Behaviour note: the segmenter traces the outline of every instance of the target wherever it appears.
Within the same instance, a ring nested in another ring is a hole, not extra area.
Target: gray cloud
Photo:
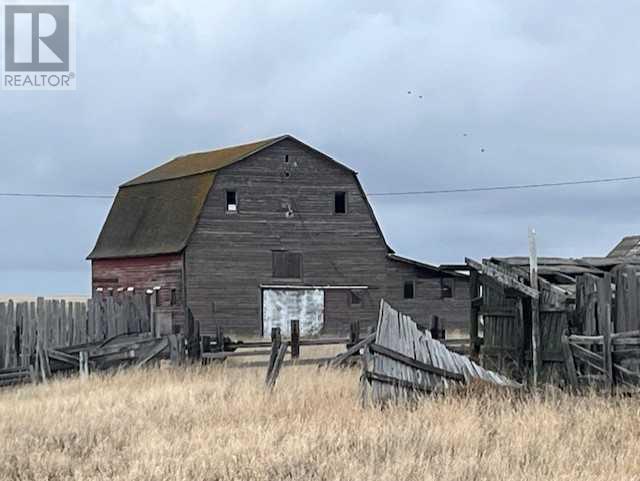
[[[636,23],[640,7],[629,1],[606,7],[596,2],[501,1],[473,2],[370,2],[295,1],[253,2],[206,1],[110,2],[103,0],[78,4],[78,90],[74,92],[0,92],[0,141],[3,170],[0,191],[112,193],[122,182],[178,154],[252,140],[288,131],[358,170],[367,191],[374,192],[553,181],[638,174],[640,139],[635,131],[640,107],[639,70],[633,61],[638,42]],[[371,199],[390,243],[398,252],[431,262],[459,262],[467,255],[476,257],[524,253],[528,225],[537,227],[542,254],[572,256],[605,254],[622,235],[639,232],[638,181],[618,184],[490,193]],[[93,244],[110,205],[103,201],[0,199],[0,292],[33,291],[42,293],[88,291],[89,270],[84,258]]]

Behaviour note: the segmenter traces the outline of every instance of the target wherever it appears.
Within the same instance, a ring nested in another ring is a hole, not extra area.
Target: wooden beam
[[[270,378],[278,356],[282,342],[281,341],[281,331],[279,327],[273,327],[271,334],[271,347],[269,363],[267,371],[266,380],[267,384]]]
[[[136,365],[137,368],[140,368],[144,366],[160,354],[168,347],[169,343],[168,338],[162,338]]]
[[[202,356],[203,359],[216,360],[223,360],[230,357],[245,357],[268,356],[271,354],[272,350],[270,349],[257,349],[255,350],[243,350],[235,351],[215,352],[203,353]]]
[[[342,365],[346,360],[355,355],[363,348],[375,341],[376,335],[377,334],[373,333],[368,336],[363,340],[349,348],[346,352],[340,354],[331,360],[329,364],[330,367],[336,367]]]
[[[390,376],[378,373],[368,371],[364,371],[363,377],[369,382],[374,381],[389,384],[403,388],[408,389],[427,394],[431,394],[432,390],[429,388],[410,381],[398,379]]]
[[[79,362],[77,358],[71,355],[58,351],[52,349],[48,349],[47,352],[48,357],[57,361],[65,363],[77,368],[80,366]]]
[[[318,357],[316,358],[290,359],[283,361],[282,366],[303,366],[314,365],[319,368],[326,367],[335,357]],[[268,367],[269,363],[268,360],[257,360],[255,361],[245,362],[237,364],[231,364],[226,366],[225,369],[238,369],[262,367]]]
[[[470,273],[469,292],[471,301],[470,316],[470,345],[471,357],[475,359],[479,358],[480,351],[479,332],[479,315],[483,300],[480,294],[480,288],[479,273],[475,270],[471,269]],[[477,298],[480,302],[474,302]]]
[[[357,320],[350,323],[350,328],[349,343],[347,346],[347,348],[351,347],[360,342],[360,324],[359,320]]]
[[[538,387],[540,374],[542,370],[541,348],[541,334],[540,317],[539,308],[540,310],[539,298],[531,298],[531,305],[532,338],[533,374],[532,383],[534,388]],[[529,229],[529,252],[530,282],[531,286],[537,293],[539,288],[538,279],[538,264],[536,238],[536,234],[534,229]]]
[[[571,348],[576,354],[589,359],[594,362],[598,362],[604,364],[603,356],[581,346],[576,344],[571,344]]]
[[[79,354],[78,365],[79,371],[79,375],[81,380],[86,380],[89,375],[89,356],[87,351],[81,351]]]
[[[568,338],[569,342],[573,344],[577,344],[592,345],[592,344],[601,345],[603,344],[603,336],[595,336],[573,335],[569,335]]]
[[[299,320],[291,320],[291,325],[290,329],[291,335],[291,359],[298,359],[300,356],[300,327]]]
[[[616,333],[611,332],[611,339],[618,339],[630,337],[640,337],[640,330],[633,330],[635,331],[631,331]]]
[[[467,264],[478,272],[492,279],[505,287],[514,289],[520,293],[535,299],[539,298],[539,291],[528,286],[527,286],[519,280],[517,276],[512,273],[507,271],[507,269],[492,263],[487,262],[482,264],[467,257],[465,260]]]
[[[568,382],[574,389],[578,387],[578,378],[573,355],[569,345],[568,337],[564,333],[561,339],[562,349],[567,377]]]
[[[465,378],[463,374],[452,372],[422,362],[377,344],[372,344],[368,346],[372,352],[394,360],[413,368],[459,382],[465,382]]]
[[[613,361],[612,357],[611,320],[612,291],[611,284],[611,274],[607,272],[599,281],[598,288],[598,326],[603,338],[603,351],[605,375],[606,375],[605,389],[611,392],[613,385]]]
[[[276,358],[273,365],[271,369],[267,374],[266,383],[267,388],[272,389],[275,385],[285,357],[287,349],[286,343],[283,343],[279,348]]]

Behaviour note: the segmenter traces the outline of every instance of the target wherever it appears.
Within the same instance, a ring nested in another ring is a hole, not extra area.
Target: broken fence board
[[[363,401],[369,397],[375,402],[406,396],[409,391],[434,392],[464,383],[474,378],[502,386],[521,387],[518,383],[498,374],[485,370],[464,356],[449,351],[444,344],[433,339],[430,333],[419,330],[416,323],[409,317],[396,311],[383,300],[380,307],[380,313],[375,342],[367,347],[363,356],[363,375],[364,385],[368,388],[363,390]]]

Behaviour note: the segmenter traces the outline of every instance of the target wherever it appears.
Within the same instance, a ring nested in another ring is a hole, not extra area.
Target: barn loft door
[[[299,320],[301,335],[306,336],[319,334],[324,324],[324,291],[319,289],[263,289],[263,336],[269,336],[273,327],[279,327],[284,336],[290,335],[290,320]]]

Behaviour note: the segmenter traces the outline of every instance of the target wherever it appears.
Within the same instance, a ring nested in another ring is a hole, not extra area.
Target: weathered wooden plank
[[[542,347],[541,335],[540,314],[540,303],[538,298],[532,298],[531,303],[532,344],[532,355],[533,357],[532,368],[533,373],[532,382],[534,388],[539,385],[539,379],[542,369],[542,361],[541,357]],[[529,229],[529,251],[530,281],[531,287],[537,291],[539,289],[538,280],[538,264],[537,255],[536,234],[534,229]]]
[[[507,272],[506,269],[502,269],[495,265],[488,263],[483,264],[466,257],[465,262],[477,271],[493,279],[503,286],[514,289],[525,295],[535,299],[539,298],[539,292],[537,290],[525,285],[514,275]]]
[[[73,367],[79,367],[79,362],[77,358],[73,356],[57,350],[53,349],[48,349],[46,352],[47,356],[51,359],[68,364]]]
[[[443,369],[417,361],[414,359],[376,344],[372,344],[368,347],[373,353],[380,354],[415,369],[440,376],[451,380],[463,382],[465,381],[464,375]]]
[[[137,368],[141,368],[154,359],[164,351],[166,350],[169,345],[168,338],[162,338],[136,365]]]
[[[612,328],[611,317],[612,291],[611,286],[612,279],[610,273],[605,273],[600,282],[598,290],[598,317],[599,329],[603,337],[603,348],[604,368],[606,376],[605,389],[610,391],[613,387],[613,362],[612,355],[611,332]]]
[[[299,320],[291,320],[290,332],[291,334],[291,356],[294,360],[300,357],[300,327]]]
[[[6,344],[8,323],[7,314],[7,305],[3,301],[0,305],[0,369],[7,367],[5,364],[6,360],[5,357],[5,353],[7,348]]]
[[[6,326],[6,337],[5,360],[5,367],[10,368],[17,367],[16,338],[17,334],[16,317],[15,304],[12,300],[9,300],[7,305]]]
[[[332,361],[328,364],[332,367],[336,367],[341,365],[347,360],[353,356],[359,353],[361,349],[365,348],[368,345],[375,341],[376,334],[374,333],[366,337],[366,338],[354,345],[345,352],[340,354],[331,360]]]
[[[273,365],[267,375],[266,382],[266,386],[270,389],[274,387],[278,377],[283,364],[284,359],[287,351],[287,344],[282,344],[279,348],[276,358]]]
[[[470,346],[471,354],[474,359],[478,359],[480,353],[479,330],[479,309],[481,308],[483,301],[481,295],[479,276],[478,272],[474,269],[470,270],[469,292],[469,296],[471,300],[470,317]]]
[[[593,345],[591,344],[603,345],[603,336],[596,336],[574,335],[570,335],[568,338],[570,343],[574,344]]]
[[[574,360],[573,355],[570,348],[568,337],[565,335],[563,335],[561,341],[566,373],[568,382],[573,388],[578,388],[578,380],[577,373]]]
[[[363,375],[370,387],[371,400],[378,401],[405,397],[413,391],[409,387],[420,386],[429,392],[445,390],[454,383],[465,382],[475,376],[489,382],[517,387],[518,385],[501,376],[484,370],[467,359],[448,350],[445,345],[433,339],[429,332],[422,332],[411,318],[396,311],[385,302],[381,300],[380,318],[376,332],[376,342],[365,349],[366,356],[371,358]],[[375,375],[380,375],[398,382],[384,382],[375,380]],[[370,394],[367,389],[363,394],[363,401]]]
[[[363,376],[369,381],[375,381],[387,384],[394,387],[406,389],[412,391],[421,392],[426,394],[430,394],[434,391],[430,387],[414,382],[398,378],[375,372],[366,371]]]

